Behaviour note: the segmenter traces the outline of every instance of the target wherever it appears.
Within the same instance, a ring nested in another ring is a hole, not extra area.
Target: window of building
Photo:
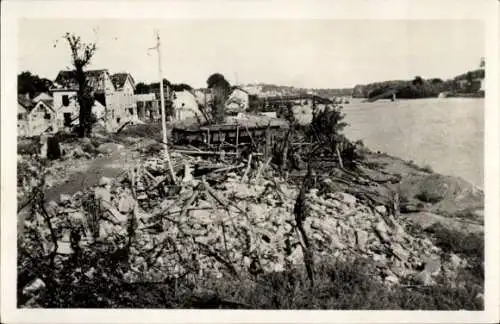
[[[18,120],[24,120],[24,114],[21,113],[17,115],[18,117],[17,116]]]
[[[51,118],[51,114],[49,113],[45,113],[44,116],[45,121],[46,120],[50,120]]]
[[[69,106],[69,96],[67,95],[63,95],[62,98],[62,102],[63,106]]]
[[[70,126],[71,124],[71,113],[65,113],[63,114],[64,120],[64,126]]]

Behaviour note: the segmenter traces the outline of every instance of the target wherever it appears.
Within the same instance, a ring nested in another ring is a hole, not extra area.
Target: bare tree
[[[92,112],[91,110],[94,103],[93,89],[89,86],[86,74],[85,73],[84,68],[89,65],[92,58],[96,52],[97,48],[95,43],[86,43],[82,41],[80,36],[68,33],[67,32],[64,36],[70,46],[72,62],[74,69],[73,76],[76,81],[78,86],[77,95],[77,100],[80,108],[79,115],[79,126],[78,131],[80,137],[86,137],[90,136],[92,125]]]

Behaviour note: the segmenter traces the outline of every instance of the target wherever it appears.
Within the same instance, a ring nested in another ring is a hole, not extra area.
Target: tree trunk
[[[341,158],[341,153],[340,153],[338,145],[336,145],[336,149],[335,147],[336,152],[339,162],[340,166],[343,170],[344,167],[343,164],[342,156]]]

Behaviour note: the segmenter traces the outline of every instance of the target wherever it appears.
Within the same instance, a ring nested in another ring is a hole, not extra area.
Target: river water
[[[484,99],[470,98],[434,98],[427,99],[390,101],[384,100],[371,103],[363,103],[359,100],[353,99],[350,104],[344,105],[345,120],[350,124],[344,131],[345,136],[353,140],[362,139],[366,146],[373,150],[379,150],[406,160],[412,160],[420,166],[429,165],[434,171],[448,175],[458,176],[483,188],[484,112]]]

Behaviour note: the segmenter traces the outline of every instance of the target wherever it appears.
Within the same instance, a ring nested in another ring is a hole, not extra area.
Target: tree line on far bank
[[[479,80],[484,79],[485,75],[484,69],[477,69],[460,75],[448,80],[443,80],[439,78],[425,79],[418,76],[411,80],[394,80],[381,82],[377,82],[364,85],[356,85],[353,90],[352,95],[355,98],[372,98],[383,94],[392,90],[395,90],[397,98],[406,99],[426,98],[433,97],[438,97],[440,93],[469,94],[481,94],[481,83]]]

